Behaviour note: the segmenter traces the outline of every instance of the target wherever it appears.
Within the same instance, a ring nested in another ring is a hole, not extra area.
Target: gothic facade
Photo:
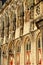
[[[2,6],[2,1],[0,0],[0,65],[43,65],[43,0],[6,0],[6,1]]]

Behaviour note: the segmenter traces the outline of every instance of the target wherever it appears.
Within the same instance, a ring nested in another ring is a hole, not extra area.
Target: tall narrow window
[[[40,48],[40,39],[39,37],[38,44],[38,48]]]
[[[15,33],[16,27],[16,14],[14,14],[13,26],[13,29]]]
[[[25,48],[26,46],[25,55],[25,63],[26,65],[30,65],[31,63],[30,57],[31,55],[30,56],[31,52],[31,42],[29,41],[27,42]]]
[[[15,62],[14,54],[14,47],[12,43],[12,41],[9,45],[8,51],[9,49],[8,53],[9,51],[8,56],[8,65],[15,65],[15,64],[14,60]]]
[[[17,48],[17,52],[20,52],[21,49],[19,45]]]
[[[27,42],[26,46],[26,50],[29,51],[31,50],[31,42],[29,45]]]
[[[37,64],[40,65],[41,65],[42,62],[41,59],[42,61],[41,56],[41,44],[40,39],[41,41],[40,37],[40,35],[37,40],[38,40],[37,43]]]
[[[8,37],[9,35],[9,25],[10,27],[9,19],[9,15],[8,17],[8,27],[7,25],[8,29]]]
[[[28,50],[28,46],[29,46],[27,43],[26,50]]]
[[[4,22],[3,20],[3,24],[2,27],[3,25],[2,30],[2,38],[4,38]]]
[[[24,34],[23,33],[24,21],[24,6],[22,5],[20,13],[20,35]]]

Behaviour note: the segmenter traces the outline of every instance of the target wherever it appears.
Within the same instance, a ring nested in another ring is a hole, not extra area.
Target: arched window
[[[22,3],[20,14],[20,37],[23,33],[23,29],[24,25],[24,7]]]
[[[28,51],[32,50],[31,49],[31,42],[29,45],[27,42],[26,49]]]
[[[13,29],[15,33],[16,27],[16,14],[14,14],[13,26]]]
[[[25,45],[25,65],[30,65],[31,63],[31,44],[30,40],[28,40]]]
[[[16,65],[20,65],[20,57],[21,47],[19,43],[17,43],[16,52]]]
[[[15,57],[14,52],[14,47],[12,41],[9,45],[8,52],[8,65],[15,65],[15,58],[14,55]]]
[[[40,34],[37,39],[37,64],[40,65],[41,65],[41,41]]]

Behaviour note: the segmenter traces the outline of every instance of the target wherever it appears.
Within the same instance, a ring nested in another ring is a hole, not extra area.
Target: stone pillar
[[[4,25],[4,43],[8,42],[9,30],[9,24],[8,17],[5,13]]]
[[[20,65],[24,65],[24,46],[23,39],[21,39],[21,51],[20,55],[21,53],[20,58]]]
[[[33,32],[31,32],[31,65],[37,65],[36,62],[36,44],[35,33]]]

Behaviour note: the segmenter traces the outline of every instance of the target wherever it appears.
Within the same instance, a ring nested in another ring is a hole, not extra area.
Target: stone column
[[[4,25],[4,43],[7,43],[8,42],[9,30],[9,24],[8,17],[5,13]]]
[[[37,65],[36,60],[36,40],[35,36],[36,38],[35,32],[31,32],[31,37],[30,35],[31,39],[31,65]]]
[[[20,58],[20,65],[24,65],[24,42],[22,37],[20,44],[21,42],[21,47]]]

